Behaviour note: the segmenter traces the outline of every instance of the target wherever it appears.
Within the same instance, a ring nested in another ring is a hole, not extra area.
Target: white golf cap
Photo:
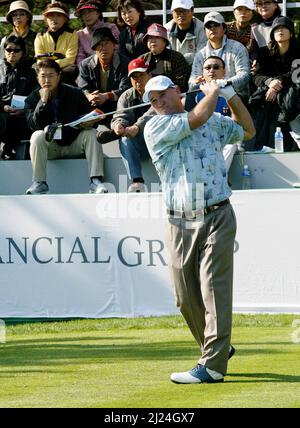
[[[194,7],[194,5],[193,0],[173,0],[172,3],[171,7],[171,11],[173,11],[176,9],[185,9],[189,10]]]
[[[255,10],[255,8],[256,8],[254,3],[253,0],[235,0],[233,7],[233,9],[235,9],[239,7],[245,7],[251,10]]]
[[[218,12],[212,11],[205,15],[204,20],[204,25],[209,22],[214,22],[220,24],[224,23],[225,21],[223,16]]]
[[[176,88],[176,86],[172,81],[171,79],[166,76],[162,75],[160,75],[150,79],[147,83],[145,87],[145,91],[143,96],[143,100],[145,103],[150,102],[149,96],[151,91],[163,91],[169,88]]]

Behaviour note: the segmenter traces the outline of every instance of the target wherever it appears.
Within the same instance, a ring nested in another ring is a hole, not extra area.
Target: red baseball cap
[[[128,77],[129,77],[135,72],[145,72],[148,70],[149,66],[150,65],[146,64],[143,58],[136,58],[129,62],[128,67]]]

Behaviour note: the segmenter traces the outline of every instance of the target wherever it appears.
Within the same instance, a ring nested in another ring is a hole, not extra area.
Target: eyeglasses
[[[214,22],[210,22],[205,24],[205,28],[208,29],[217,28],[221,26],[221,24]]]
[[[272,0],[265,0],[267,1],[260,2],[256,2],[256,7],[260,7],[272,5],[271,4],[275,2]]]
[[[224,67],[222,67],[218,64],[207,64],[209,65],[205,65],[203,68],[206,70],[211,70],[209,69],[218,70]]]
[[[11,12],[11,16],[14,18],[15,17],[22,17],[27,16],[27,13],[25,12],[14,12],[12,14]]]
[[[6,52],[10,53],[14,52],[12,53],[18,53],[22,51],[22,49],[18,48],[5,48]]]

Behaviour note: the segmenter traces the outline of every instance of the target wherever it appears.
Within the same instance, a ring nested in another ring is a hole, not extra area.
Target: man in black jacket
[[[49,189],[46,180],[47,159],[68,158],[75,158],[84,155],[87,159],[91,181],[90,188],[90,193],[108,193],[102,181],[103,175],[103,155],[102,148],[97,141],[95,129],[76,129],[69,126],[57,127],[57,124],[65,124],[75,120],[91,111],[91,107],[85,95],[78,89],[60,82],[61,72],[59,65],[53,60],[48,59],[38,63],[37,68],[38,81],[41,88],[33,91],[25,101],[25,112],[28,124],[33,133],[30,140],[30,153],[33,170],[33,182],[26,194],[40,194],[47,193]],[[56,129],[56,133],[51,131]]]

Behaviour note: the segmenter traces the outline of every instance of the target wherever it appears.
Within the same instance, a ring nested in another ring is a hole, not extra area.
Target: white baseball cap
[[[255,8],[256,8],[254,3],[253,0],[235,0],[233,7],[233,9],[235,9],[239,7],[245,7],[251,10],[255,10]]]
[[[205,15],[204,20],[204,25],[209,22],[215,22],[219,24],[221,24],[225,22],[224,17],[218,12],[212,11]]]
[[[149,96],[151,91],[163,91],[169,88],[176,88],[176,86],[171,79],[166,76],[162,75],[160,75],[150,79],[147,83],[145,87],[145,91],[143,96],[143,100],[145,103],[150,102]]]
[[[194,5],[193,0],[173,0],[172,3],[171,7],[171,11],[173,11],[178,8],[185,9],[189,10],[194,7]]]

